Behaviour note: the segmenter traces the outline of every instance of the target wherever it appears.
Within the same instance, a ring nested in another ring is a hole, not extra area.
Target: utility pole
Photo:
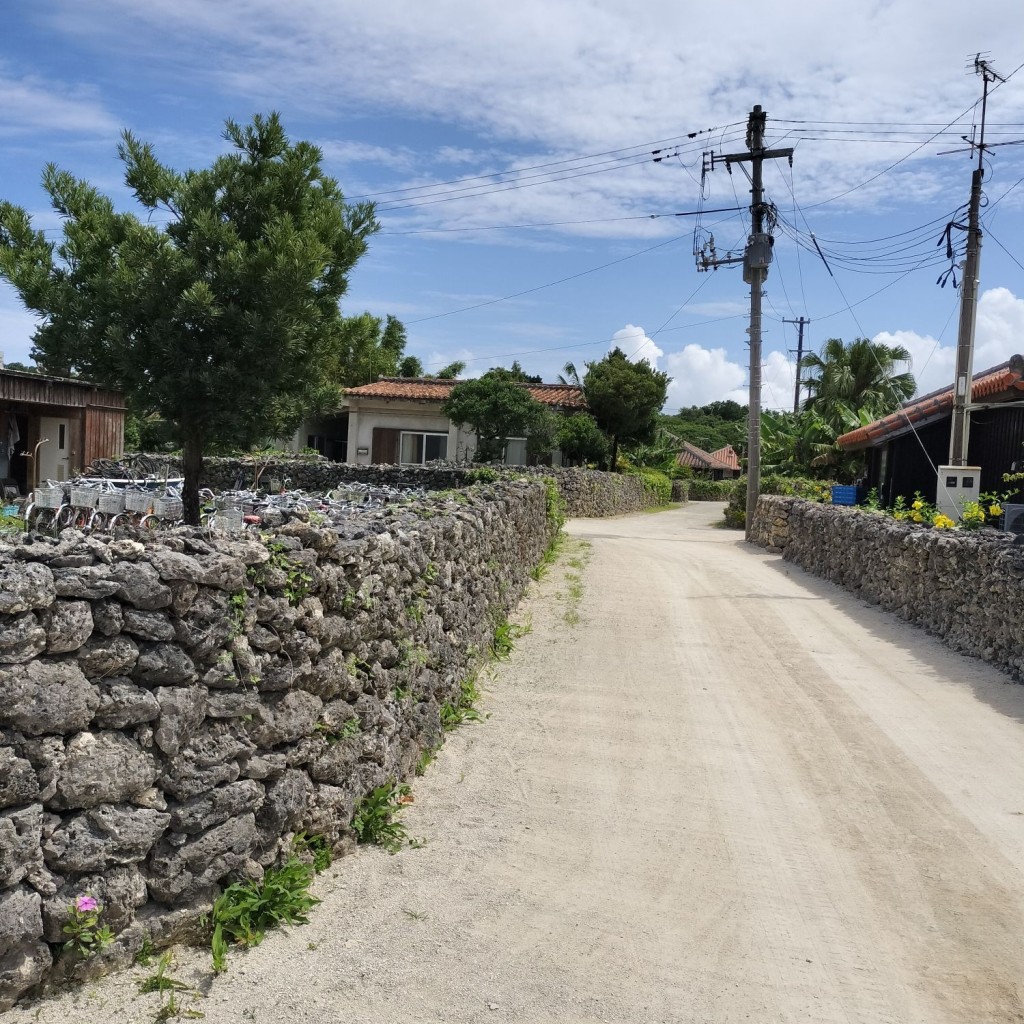
[[[800,371],[800,366],[803,354],[804,334],[804,326],[812,322],[802,315],[796,320],[783,318],[783,323],[789,323],[798,325],[798,343],[796,353],[796,363],[794,401],[794,405],[793,409],[794,413],[798,413],[799,409],[801,388]]]
[[[949,462],[951,466],[965,466],[967,461],[970,421],[971,382],[973,375],[973,350],[976,319],[982,233],[980,226],[980,211],[984,170],[986,108],[990,82],[1004,80],[978,54],[974,61],[975,72],[983,77],[983,90],[979,142],[975,144],[978,151],[978,164],[973,172],[969,206],[966,256],[962,285],[952,423],[951,429]]]
[[[953,404],[948,465],[938,467],[938,482],[936,500],[939,510],[958,520],[964,501],[979,499],[981,467],[968,465],[974,339],[976,324],[982,233],[980,225],[980,213],[984,172],[985,130],[987,99],[990,83],[1004,79],[978,54],[974,59],[974,71],[983,78],[983,87],[979,139],[977,143],[969,140],[971,147],[978,150],[977,165],[973,172],[968,214],[966,255],[962,280],[956,366],[953,388]]]
[[[762,289],[772,257],[773,235],[764,229],[771,208],[774,225],[774,209],[764,202],[762,173],[764,160],[785,157],[792,163],[793,149],[764,149],[764,132],[767,116],[760,105],[755,105],[748,117],[746,141],[748,152],[722,155],[711,153],[711,170],[716,162],[725,164],[731,174],[733,164],[751,163],[751,230],[743,257],[728,255],[721,259],[716,256],[712,240],[710,258],[704,249],[698,255],[698,268],[705,270],[728,264],[743,263],[743,281],[750,285],[749,364],[749,387],[746,519],[746,540],[750,539],[756,505],[760,489],[761,377]]]

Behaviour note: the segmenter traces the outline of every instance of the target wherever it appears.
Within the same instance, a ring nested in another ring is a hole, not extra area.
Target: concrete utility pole
[[[983,162],[986,147],[984,139],[988,90],[990,83],[1002,79],[979,54],[974,61],[974,70],[984,78],[979,141],[975,144],[978,151],[978,163],[972,175],[972,184],[969,204],[966,257],[962,282],[956,369],[954,384],[954,400],[949,453],[949,464],[954,467],[966,465],[969,445],[971,385],[973,374],[973,351],[976,320],[982,234],[980,226],[980,211],[984,171]]]
[[[802,360],[804,339],[804,327],[812,321],[801,315],[798,319],[794,320],[784,318],[782,322],[796,324],[798,327],[798,343],[796,353],[796,364],[794,400],[794,405],[793,409],[794,413],[798,413],[799,409],[801,388],[800,371],[800,364]]]
[[[764,160],[785,157],[792,163],[793,148],[764,149],[764,131],[767,116],[759,104],[749,114],[746,141],[748,153],[711,155],[711,168],[718,162],[724,162],[730,174],[734,163],[751,162],[751,231],[743,256],[718,258],[712,249],[711,258],[702,253],[698,258],[698,265],[702,270],[728,264],[742,263],[744,280],[750,287],[748,446],[746,517],[746,539],[750,537],[760,486],[761,390],[761,338],[762,322],[761,303],[763,286],[771,262],[774,237],[765,228],[766,215],[769,208],[763,197],[762,171]]]

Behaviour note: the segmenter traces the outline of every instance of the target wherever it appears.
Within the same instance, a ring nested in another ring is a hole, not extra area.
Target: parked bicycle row
[[[69,482],[45,481],[30,497],[21,514],[28,530],[56,533],[65,528],[76,528],[87,532],[112,531],[126,527],[155,529],[184,524],[180,479],[138,481],[82,478]],[[338,525],[355,513],[384,506],[395,501],[424,496],[426,491],[352,482],[319,495],[292,489],[270,494],[249,490],[234,490],[215,493],[207,489],[200,492],[200,524],[216,531],[235,532],[278,526],[293,519]]]

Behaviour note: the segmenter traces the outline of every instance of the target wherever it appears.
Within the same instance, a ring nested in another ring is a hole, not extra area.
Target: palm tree
[[[909,370],[896,374],[897,363],[911,364],[911,354],[901,345],[891,346],[860,337],[848,344],[837,338],[827,340],[818,354],[810,353],[801,360],[800,370],[810,371],[803,381],[809,393],[803,408],[814,413],[834,428],[842,427],[853,416],[860,418],[862,412],[874,420],[894,411],[916,391],[916,382]]]
[[[577,369],[572,361],[568,361],[563,367],[563,373],[558,375],[558,380],[560,384],[582,387],[581,380]]]

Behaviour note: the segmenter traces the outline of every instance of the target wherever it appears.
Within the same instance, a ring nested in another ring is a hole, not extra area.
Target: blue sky
[[[701,183],[702,153],[742,151],[746,115],[755,102],[768,110],[768,142],[796,148],[792,173],[783,160],[766,166],[765,184],[781,218],[765,302],[764,402],[782,408],[792,402],[795,328],[780,321],[807,315],[809,345],[866,334],[910,347],[922,392],[953,379],[957,293],[934,283],[943,269],[939,234],[969,194],[971,163],[959,136],[971,134],[981,85],[967,61],[979,49],[1007,76],[1024,62],[1024,8],[1018,0],[979,0],[965,13],[955,0],[874,0],[857,3],[728,0],[699,6],[672,0],[522,0],[514,5],[464,0],[367,4],[338,0],[176,0],[172,5],[129,0],[42,0],[7,7],[0,47],[0,197],[33,210],[42,229],[59,227],[38,184],[48,160],[85,177],[130,209],[115,151],[123,127],[154,143],[159,157],[178,168],[207,164],[222,148],[222,121],[278,109],[291,136],[316,141],[348,198],[374,194],[383,228],[351,278],[344,312],[395,313],[408,324],[409,348],[431,369],[464,358],[472,375],[513,360],[552,381],[568,359],[580,367],[618,342],[634,358],[650,358],[674,377],[666,410],[731,396],[745,402],[747,293],[738,268],[698,274],[692,252],[694,219],[676,213],[743,206],[749,186],[741,171],[718,168]],[[1024,348],[1024,257],[1024,146],[1003,145],[989,154],[976,369],[992,365]],[[1024,140],[1024,69],[990,96],[990,142]],[[33,323],[10,288],[0,282],[0,345],[7,360],[27,359]],[[704,213],[699,226],[721,251],[743,246],[746,213]],[[836,276],[807,246],[814,231]]]

